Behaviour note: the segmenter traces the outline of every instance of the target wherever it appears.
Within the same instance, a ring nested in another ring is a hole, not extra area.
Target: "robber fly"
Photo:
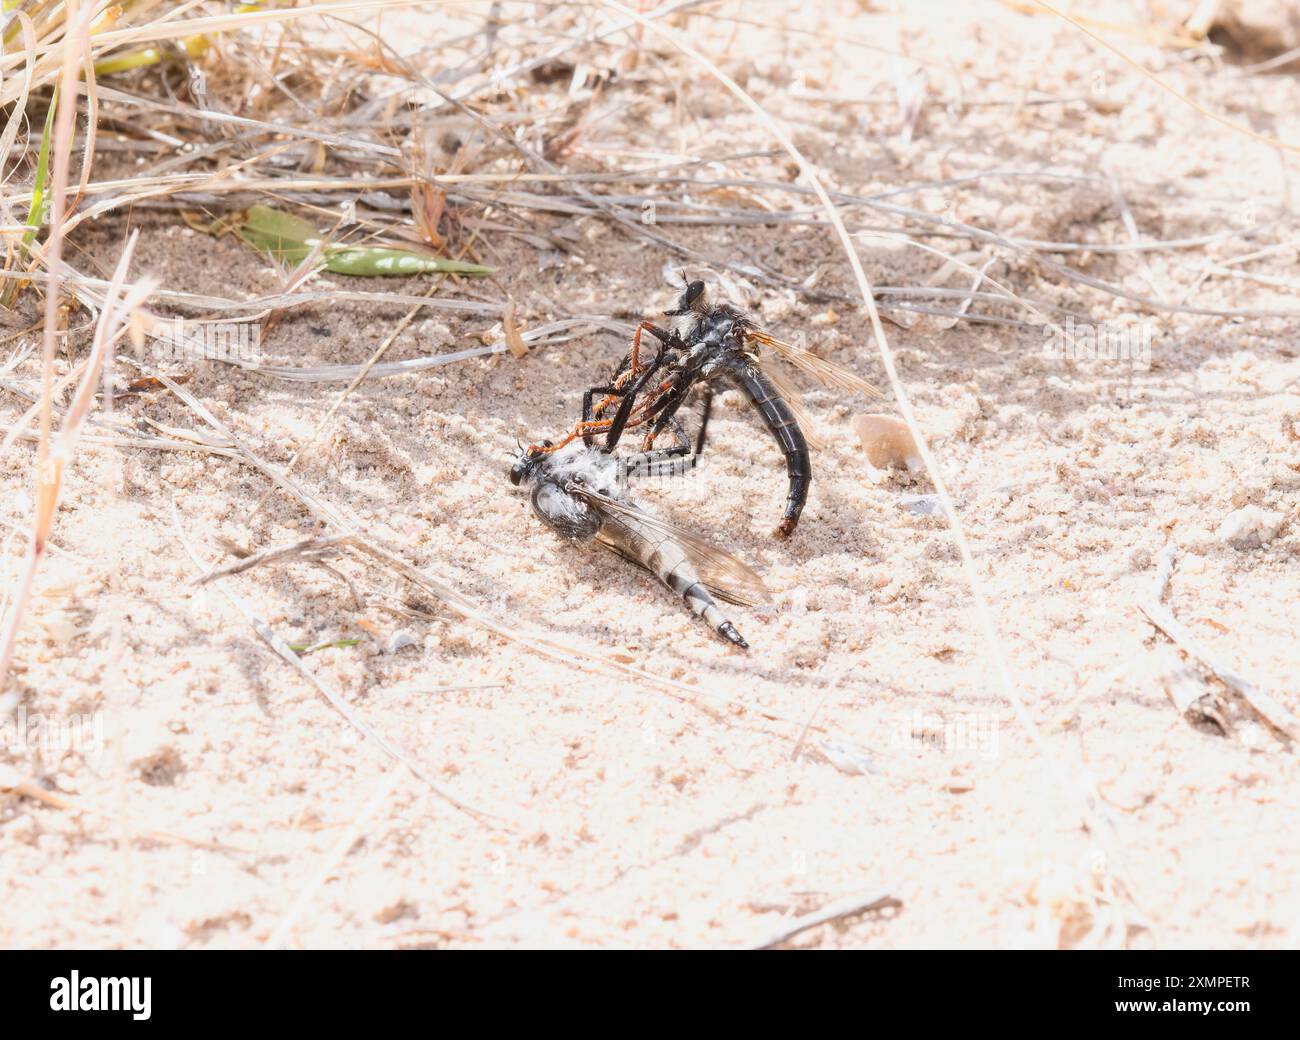
[[[703,280],[687,282],[675,308],[665,313],[671,320],[668,330],[644,320],[634,334],[632,346],[606,386],[593,387],[584,394],[583,417],[565,437],[550,446],[534,445],[528,451],[543,454],[561,449],[580,438],[589,447],[597,435],[604,434],[604,451],[612,452],[626,430],[643,430],[641,450],[648,453],[666,430],[678,440],[673,450],[684,454],[686,447],[676,415],[693,390],[700,388],[706,420],[715,386],[724,380],[739,388],[754,406],[785,457],[789,493],[776,534],[787,537],[795,530],[811,484],[810,445],[817,445],[799,390],[773,368],[762,365],[760,349],[768,347],[790,364],[824,384],[879,397],[879,391],[867,381],[803,349],[774,338],[730,302],[711,302]],[[658,342],[653,354],[641,342],[647,332]]]
[[[746,607],[770,601],[770,595],[760,577],[740,559],[681,528],[654,516],[627,497],[627,475],[661,476],[690,467],[693,461],[674,457],[671,451],[652,451],[620,459],[600,449],[572,444],[564,449],[540,452],[521,450],[509,475],[514,486],[531,486],[531,506],[538,517],[561,536],[574,541],[595,540],[654,574],[665,586],[682,597],[690,609],[721,636],[740,648],[748,648],[747,642],[718,606],[717,600]]]

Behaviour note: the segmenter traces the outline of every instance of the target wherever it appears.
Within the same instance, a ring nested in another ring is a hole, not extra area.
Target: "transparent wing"
[[[833,386],[859,393],[865,396],[879,398],[883,396],[875,386],[840,366],[819,357],[806,350],[779,340],[762,330],[754,329],[747,332],[747,337],[771,348],[780,356],[794,367],[816,379],[825,386]]]
[[[567,490],[576,497],[584,498],[600,510],[627,517],[663,536],[672,539],[684,552],[694,567],[702,584],[718,599],[740,606],[754,606],[772,602],[772,595],[760,576],[742,560],[690,531],[636,507],[607,497],[586,487],[569,485]]]

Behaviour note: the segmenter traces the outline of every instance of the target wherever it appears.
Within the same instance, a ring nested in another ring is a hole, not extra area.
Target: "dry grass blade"
[[[126,330],[135,310],[143,305],[150,289],[140,285],[121,293],[136,238],[129,239],[110,282],[105,303],[97,323],[90,357],[56,443],[51,443],[54,382],[54,360],[59,319],[59,292],[70,151],[77,97],[81,87],[79,76],[93,5],[86,4],[74,21],[70,10],[67,34],[61,45],[62,67],[53,137],[54,161],[51,183],[51,228],[44,252],[49,274],[45,303],[37,474],[37,495],[35,515],[24,568],[0,636],[0,690],[4,689],[22,620],[51,531],[62,488],[63,471],[71,460],[103,366],[107,365],[113,346]]]
[[[2,690],[12,657],[22,616],[32,592],[36,573],[46,550],[62,490],[64,473],[72,458],[90,409],[100,374],[114,345],[129,329],[129,323],[152,291],[147,283],[131,287],[119,298],[119,292],[135,246],[136,236],[133,232],[124,250],[110,287],[108,305],[100,315],[89,359],[82,368],[80,381],[56,439],[50,444],[45,429],[40,434],[41,455],[36,512],[25,566],[0,639],[0,686]],[[43,424],[48,428],[51,385],[42,396]]]
[[[265,550],[240,559],[233,563],[214,568],[195,580],[195,585],[204,585],[216,579],[242,573],[257,566],[286,559],[298,559],[317,560],[325,556],[333,555],[352,541],[348,535],[334,538],[315,538],[302,541],[289,546]]]
[[[799,917],[776,933],[752,948],[758,950],[770,950],[782,945],[801,934],[819,926],[859,916],[869,912],[902,906],[902,902],[889,891],[871,893],[865,896],[855,895],[841,899],[820,910]]]
[[[257,634],[272,650],[310,683],[324,699],[360,733],[456,809],[470,816],[485,826],[492,826],[497,817],[462,801],[440,784],[402,749],[377,732],[367,723],[331,688],[306,667],[299,655],[260,618],[247,602],[220,583],[218,588],[229,602],[246,618]],[[211,573],[211,569],[204,564],[187,538],[181,525],[179,513],[173,500],[172,505],[173,526],[179,541],[203,576]]]
[[[1155,601],[1139,606],[1144,615],[1173,642],[1189,656],[1195,659],[1242,699],[1275,730],[1290,741],[1300,740],[1300,719],[1270,694],[1224,665],[1217,656],[1202,645],[1188,628],[1177,620],[1171,610]]]

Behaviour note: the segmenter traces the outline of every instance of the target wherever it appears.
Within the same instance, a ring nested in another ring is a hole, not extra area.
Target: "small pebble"
[[[389,639],[385,647],[385,652],[391,654],[395,653],[407,647],[418,646],[417,642],[411,634],[404,630],[396,630]]]
[[[1228,514],[1221,523],[1216,533],[1218,539],[1242,550],[1260,547],[1273,539],[1281,528],[1284,518],[1282,513],[1263,510],[1253,505],[1247,505]]]
[[[908,494],[899,496],[898,505],[915,515],[922,516],[937,515],[942,513],[941,498],[936,494]],[[956,510],[961,510],[965,504],[962,499],[954,498],[953,505]]]
[[[904,421],[895,416],[876,413],[855,415],[851,424],[862,445],[871,466],[877,469],[905,466],[912,472],[920,472],[924,466],[911,433]]]

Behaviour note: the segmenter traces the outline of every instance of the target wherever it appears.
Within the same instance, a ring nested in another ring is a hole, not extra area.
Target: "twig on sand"
[[[118,818],[117,814],[111,813],[71,800],[32,781],[23,779],[12,767],[0,767],[0,794],[30,798],[50,807],[78,815],[95,816],[110,820]],[[175,842],[199,849],[222,853],[246,853],[252,850],[238,848],[215,842],[192,838],[182,834],[163,830],[135,828],[126,821],[122,821],[127,824],[126,833],[132,838]]]
[[[492,826],[493,816],[458,799],[435,780],[402,750],[377,732],[358,716],[339,694],[327,686],[304,665],[299,655],[262,620],[256,615],[249,604],[222,585],[217,585],[221,592],[246,618],[260,637],[284,660],[303,676],[351,725],[414,775],[431,787],[433,791],[456,808],[487,826]],[[206,573],[209,571],[188,540],[180,523],[179,513],[173,500],[172,505],[172,518],[177,538],[195,565]]]
[[[1139,606],[1143,614],[1187,655],[1195,659],[1226,686],[1239,696],[1262,718],[1279,733],[1294,742],[1300,734],[1300,720],[1283,705],[1265,691],[1228,668],[1195,638],[1189,629],[1177,620],[1169,609],[1153,601]]]
[[[858,916],[864,913],[903,905],[901,900],[887,890],[873,892],[865,897],[861,894],[847,897],[819,910],[797,918],[783,929],[765,941],[751,948],[757,950],[766,950],[775,948],[804,932],[821,925]]]
[[[307,539],[294,544],[265,550],[245,556],[233,563],[211,570],[194,581],[196,585],[203,585],[215,579],[240,573],[262,564],[293,557],[316,561],[323,556],[332,554],[352,542],[352,537],[345,535],[336,537]]]

